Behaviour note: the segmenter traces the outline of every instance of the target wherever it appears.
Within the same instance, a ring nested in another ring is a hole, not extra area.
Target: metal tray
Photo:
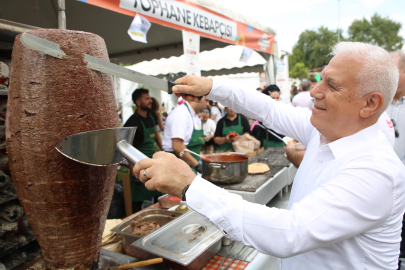
[[[124,251],[127,255],[146,260],[147,259],[156,258],[157,256],[138,248],[130,245],[130,244],[143,237],[131,233],[131,222],[139,218],[142,218],[142,221],[150,222],[155,221],[162,227],[166,224],[170,222],[177,217],[183,214],[181,213],[173,212],[161,209],[149,209],[131,217],[123,222],[119,225],[112,229],[111,231],[121,234],[123,239],[123,245]]]
[[[204,217],[195,211],[189,210],[189,211],[165,226],[134,242],[131,246],[139,248],[187,267],[190,264],[203,253],[211,247],[215,245],[215,248],[221,247],[221,240],[223,236],[222,232],[213,225]],[[195,264],[192,268],[185,268],[188,269],[197,269]],[[211,258],[210,258],[204,263],[206,264]],[[212,256],[216,253],[211,252]]]

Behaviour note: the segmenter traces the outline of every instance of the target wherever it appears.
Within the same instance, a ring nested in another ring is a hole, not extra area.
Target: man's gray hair
[[[376,45],[358,42],[340,42],[333,46],[332,51],[330,55],[334,56],[339,55],[343,55],[363,64],[363,66],[356,78],[358,83],[358,87],[356,97],[361,97],[372,92],[377,92],[382,94],[384,98],[384,104],[380,110],[380,114],[385,111],[391,102],[396,92],[399,78],[399,73],[397,67],[390,54],[382,48]]]
[[[308,91],[312,85],[311,81],[305,81],[301,83],[302,91]]]
[[[205,109],[201,112],[204,114],[208,113],[209,114],[210,113],[209,110]]]
[[[398,53],[399,57],[399,65],[401,69],[401,71],[405,71],[405,52],[402,50],[398,50],[390,53],[392,54],[390,55],[397,55]]]

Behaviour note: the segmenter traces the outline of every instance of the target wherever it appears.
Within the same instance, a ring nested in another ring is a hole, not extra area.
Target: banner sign
[[[138,14],[137,13],[128,30],[128,32],[129,36],[135,41],[144,42],[142,43],[147,43],[146,36],[147,33],[151,25],[151,24],[147,19],[143,17]]]
[[[185,60],[186,68],[186,74],[188,75],[192,75],[201,76],[201,72],[199,66],[199,59],[198,59],[200,48],[200,36],[196,34],[188,32],[183,30],[182,32],[183,38],[183,44]]]
[[[202,36],[231,44],[244,46],[255,50],[273,54],[273,49],[275,36],[252,27],[246,24],[237,21],[187,0],[86,0],[87,3],[93,5],[134,17],[137,13],[143,15],[148,21],[172,28],[194,33]]]
[[[237,34],[236,23],[205,11],[183,3],[171,0],[120,0],[120,7],[129,10],[136,12],[167,22],[205,33],[232,41],[235,41]]]

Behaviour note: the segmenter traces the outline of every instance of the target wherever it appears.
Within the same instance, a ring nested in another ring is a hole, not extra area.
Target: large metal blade
[[[157,90],[161,90],[171,93],[171,86],[169,90],[169,86],[168,81],[134,71],[124,67],[114,64],[92,56],[85,54],[85,59],[88,63],[88,67],[101,72],[109,74],[131,81],[146,85]]]
[[[59,152],[69,158],[82,163],[98,166],[104,166],[117,164],[121,162],[125,159],[124,157],[117,148],[117,144],[123,141],[131,145],[136,131],[136,127],[125,127],[123,128],[115,128],[92,131],[80,133],[68,136],[56,144],[55,147]]]
[[[59,48],[61,47],[57,44],[41,38],[25,33],[23,33],[20,39],[24,46],[25,46],[32,49],[52,56],[57,58],[62,59],[62,57],[66,55],[64,51]]]
[[[85,60],[88,64],[88,67],[95,70],[112,75],[148,86],[157,90],[162,90],[172,94],[172,88],[175,84],[169,81],[168,81],[134,71],[118,65],[109,62],[86,54],[84,54]],[[23,44],[27,47],[37,51],[43,53],[62,59],[66,55],[63,50],[61,50],[59,45],[55,43],[35,36],[27,33],[23,33],[20,39]]]

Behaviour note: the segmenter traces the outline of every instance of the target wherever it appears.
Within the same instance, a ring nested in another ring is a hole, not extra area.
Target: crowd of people
[[[402,51],[390,54],[376,46],[358,43],[340,43],[334,47],[334,57],[324,71],[320,83],[312,77],[291,90],[292,107],[280,102],[280,90],[275,84],[259,90],[260,94],[220,84],[210,79],[188,76],[176,81],[185,86],[176,86],[175,92],[203,96],[202,100],[191,98],[170,112],[163,126],[163,117],[152,108],[153,102],[146,89],[139,89],[134,92],[133,99],[138,108],[124,126],[138,126],[133,145],[150,157],[155,153],[155,142],[162,150],[173,154],[184,161],[196,172],[202,172],[199,158],[184,149],[198,153],[214,150],[224,152],[232,149],[232,143],[248,132],[259,139],[263,147],[285,147],[286,155],[299,169],[295,179],[288,210],[266,209],[247,202],[207,183],[184,168],[182,163],[167,155],[159,154],[153,160],[140,162],[135,166],[132,184],[144,183],[147,187],[135,189],[134,202],[159,195],[158,190],[183,198],[191,208],[210,219],[217,227],[221,227],[229,238],[245,243],[265,253],[288,259],[282,260],[287,269],[298,269],[300,265],[321,265],[330,270],[337,263],[347,269],[384,269],[392,269],[400,240],[399,236],[405,205],[404,163],[405,159],[405,55]],[[286,145],[279,139],[287,135],[300,141],[307,149],[296,149],[292,141]],[[214,100],[226,105],[224,113]],[[251,126],[245,115],[257,120]],[[163,140],[158,135],[157,125],[163,132]],[[353,226],[347,226],[346,219],[354,222]],[[379,76],[369,76],[377,69]],[[243,219],[247,214],[253,223]],[[170,174],[157,174],[163,170]],[[263,241],[261,234],[270,241]],[[401,247],[401,258],[405,250]],[[279,218],[269,219],[270,215]],[[307,226],[310,219],[313,225]],[[365,253],[369,254],[359,261]],[[346,69],[352,72],[342,72]]]

